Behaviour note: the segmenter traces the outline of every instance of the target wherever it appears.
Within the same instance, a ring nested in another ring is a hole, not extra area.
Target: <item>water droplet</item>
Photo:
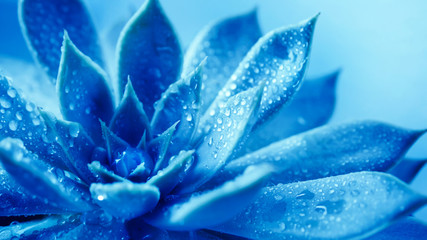
[[[313,193],[308,190],[305,190],[303,191],[296,196],[296,199],[303,199],[308,200],[313,199],[315,195],[313,194],[315,193]]]
[[[8,91],[7,89],[7,93],[11,98],[15,98],[17,93],[16,94],[16,90],[14,89],[9,89]]]
[[[188,122],[192,121],[192,115],[191,114],[187,114],[186,119]]]
[[[80,130],[78,125],[77,124],[73,124],[71,125],[70,125],[69,129],[69,133],[71,137],[75,137],[74,138],[78,136]]]
[[[11,102],[9,101],[10,100],[3,97],[1,97],[0,100],[0,105],[4,108],[10,108],[11,106]]]
[[[18,126],[17,122],[13,120],[12,119],[9,123],[9,129],[12,131],[16,131]]]

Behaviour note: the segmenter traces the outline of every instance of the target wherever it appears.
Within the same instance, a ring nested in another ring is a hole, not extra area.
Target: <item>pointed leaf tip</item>
[[[153,105],[170,84],[176,81],[179,75],[181,68],[181,51],[178,40],[170,23],[163,12],[159,3],[155,0],[149,0],[144,3],[126,25],[120,35],[117,48],[118,62],[118,70],[119,92],[121,96],[124,91],[128,76],[130,76],[137,95],[144,104],[146,108],[147,116],[152,117],[154,110]]]
[[[102,57],[102,52],[99,44],[99,40],[94,26],[88,13],[81,0],[58,0],[54,1],[46,0],[20,0],[18,6],[18,14],[22,31],[28,45],[34,57],[46,71],[51,78],[52,82],[55,83],[58,72],[58,68],[61,56],[61,45],[64,28],[74,40],[81,50],[99,64],[103,64]]]
[[[101,143],[101,133],[98,119],[109,122],[113,114],[114,104],[112,94],[107,83],[107,75],[99,66],[88,57],[83,54],[74,44],[69,37],[66,31],[64,35],[61,60],[57,80],[57,93],[59,97],[61,112],[65,119],[80,123],[97,143]]]

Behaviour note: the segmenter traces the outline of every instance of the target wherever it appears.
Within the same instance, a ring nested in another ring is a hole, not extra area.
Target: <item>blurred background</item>
[[[184,50],[201,28],[210,22],[249,11],[256,7],[258,11],[258,18],[264,32],[286,25],[295,24],[320,12],[321,15],[317,23],[312,50],[308,76],[319,76],[342,68],[337,88],[337,99],[336,110],[331,120],[334,123],[359,119],[368,119],[379,120],[412,129],[427,129],[427,14],[427,2],[420,0],[407,1],[369,0],[350,1],[328,0],[202,0],[160,0],[176,30]],[[144,0],[87,0],[86,3],[104,42],[113,46],[118,34],[118,30],[140,5]],[[32,61],[20,32],[16,11],[17,0],[0,0],[0,58],[12,58]],[[427,136],[423,136],[408,153],[409,158],[427,158]],[[427,167],[426,166],[412,183],[413,188],[427,195]],[[427,208],[425,207],[414,215],[427,221]]]

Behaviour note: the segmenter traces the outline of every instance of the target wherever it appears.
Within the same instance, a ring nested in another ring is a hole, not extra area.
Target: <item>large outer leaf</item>
[[[96,62],[102,65],[102,54],[97,34],[90,18],[84,6],[80,0],[19,0],[19,16],[21,28],[34,57],[46,71],[54,83],[56,80],[61,54],[60,48],[61,48],[63,32],[66,30],[79,48]]]
[[[153,116],[154,110],[153,105],[170,84],[176,81],[181,69],[181,50],[176,36],[169,21],[166,17],[161,8],[158,0],[147,0],[129,21],[124,28],[120,36],[117,47],[118,63],[118,79],[119,93],[122,96],[129,76],[138,97],[143,103],[146,111],[149,117]]]
[[[364,240],[419,240],[424,239],[427,235],[427,224],[419,221],[415,218],[411,217],[407,217],[399,220],[395,222],[390,226]]]
[[[395,219],[404,215],[427,203],[427,198],[419,195],[412,191],[408,186],[391,175],[373,172],[361,172],[351,174],[285,185],[281,184],[264,188],[263,194],[248,208],[228,222],[220,226],[214,227],[212,229],[255,239],[331,239],[360,237],[366,234],[371,234],[381,229]]]
[[[274,165],[277,172],[272,178],[273,182],[285,183],[294,181],[307,180],[359,171],[385,171],[395,164],[406,152],[414,142],[425,131],[412,131],[373,121],[364,121],[345,124],[324,126],[286,139],[268,146],[257,151],[230,162],[219,175],[215,177],[221,179],[230,174],[229,178],[245,169],[249,165],[266,162]]]
[[[107,84],[107,78],[106,74],[99,66],[86,56],[75,46],[65,32],[63,43],[61,61],[58,75],[57,90],[59,98],[61,112],[65,119],[80,123],[98,144],[102,141],[99,119],[108,123],[113,115],[114,106],[112,94]]]
[[[265,84],[260,110],[257,123],[260,124],[281,108],[294,94],[298,89],[305,73],[309,57],[312,35],[318,14],[316,16],[295,26],[282,28],[277,29],[268,33],[259,40],[251,49],[240,64],[201,119],[199,130],[203,132],[211,127],[215,120],[211,117],[222,107],[229,97],[247,89],[258,85],[262,83]]]
[[[202,104],[201,109],[202,114],[206,110],[227,81],[238,66],[240,62],[249,50],[261,36],[261,32],[256,15],[256,8],[249,13],[226,19],[213,23],[207,26],[202,30],[198,34],[191,44],[186,52],[183,64],[183,73],[186,75],[193,71],[203,59],[207,57],[206,63],[203,69]]]
[[[67,168],[63,160],[65,157],[63,150],[58,143],[47,137],[45,124],[36,106],[31,102],[26,101],[16,89],[12,86],[8,79],[0,75],[0,127],[0,138],[10,137],[21,139],[28,150],[38,155],[38,157],[53,166],[57,166],[63,168]]]
[[[192,192],[206,182],[220,169],[225,165],[227,161],[240,146],[239,145],[244,139],[252,128],[256,116],[258,112],[263,88],[262,87],[255,87],[244,92],[238,94],[230,98],[223,108],[214,117],[216,123],[213,127],[212,131],[206,136],[196,151],[197,157],[196,162],[182,182],[175,191],[181,193]]]
[[[21,141],[17,139],[6,138],[0,142],[0,159],[4,167],[11,176],[22,186],[29,192],[44,200],[47,203],[55,207],[62,208],[69,211],[88,211],[94,207],[87,201],[91,198],[86,189],[65,174],[62,170],[53,168],[40,161],[33,155],[26,151]]]
[[[329,119],[333,112],[335,104],[335,86],[339,71],[316,79],[308,79],[303,81],[301,88],[289,104],[281,109],[266,122],[254,130],[250,135],[242,151],[241,155],[248,153],[266,146],[277,141],[279,141],[291,136],[325,124]]]
[[[407,183],[409,183],[416,177],[418,173],[423,167],[427,162],[426,158],[422,160],[408,159],[404,159],[398,163],[392,168],[388,171],[391,175],[392,174],[403,181]]]

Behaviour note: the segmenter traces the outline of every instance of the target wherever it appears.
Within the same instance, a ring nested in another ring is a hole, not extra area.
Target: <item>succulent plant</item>
[[[420,237],[427,229],[421,222],[405,216],[427,203],[427,198],[411,190],[407,184],[423,163],[402,159],[409,148],[425,131],[410,130],[375,121],[360,121],[337,125],[325,125],[334,108],[334,89],[338,72],[316,79],[303,80],[307,68],[313,32],[318,15],[293,26],[276,29],[262,36],[255,11],[211,24],[201,31],[183,56],[177,37],[158,0],[147,0],[123,28],[118,41],[116,68],[110,76],[105,71],[106,64],[98,35],[81,0],[19,0],[19,16],[23,33],[36,61],[52,80],[44,88],[56,88],[62,118],[27,100],[8,77],[0,76],[0,179],[0,214],[3,225],[0,229],[0,239],[20,238],[25,239],[293,239],[379,238],[411,236]]]

